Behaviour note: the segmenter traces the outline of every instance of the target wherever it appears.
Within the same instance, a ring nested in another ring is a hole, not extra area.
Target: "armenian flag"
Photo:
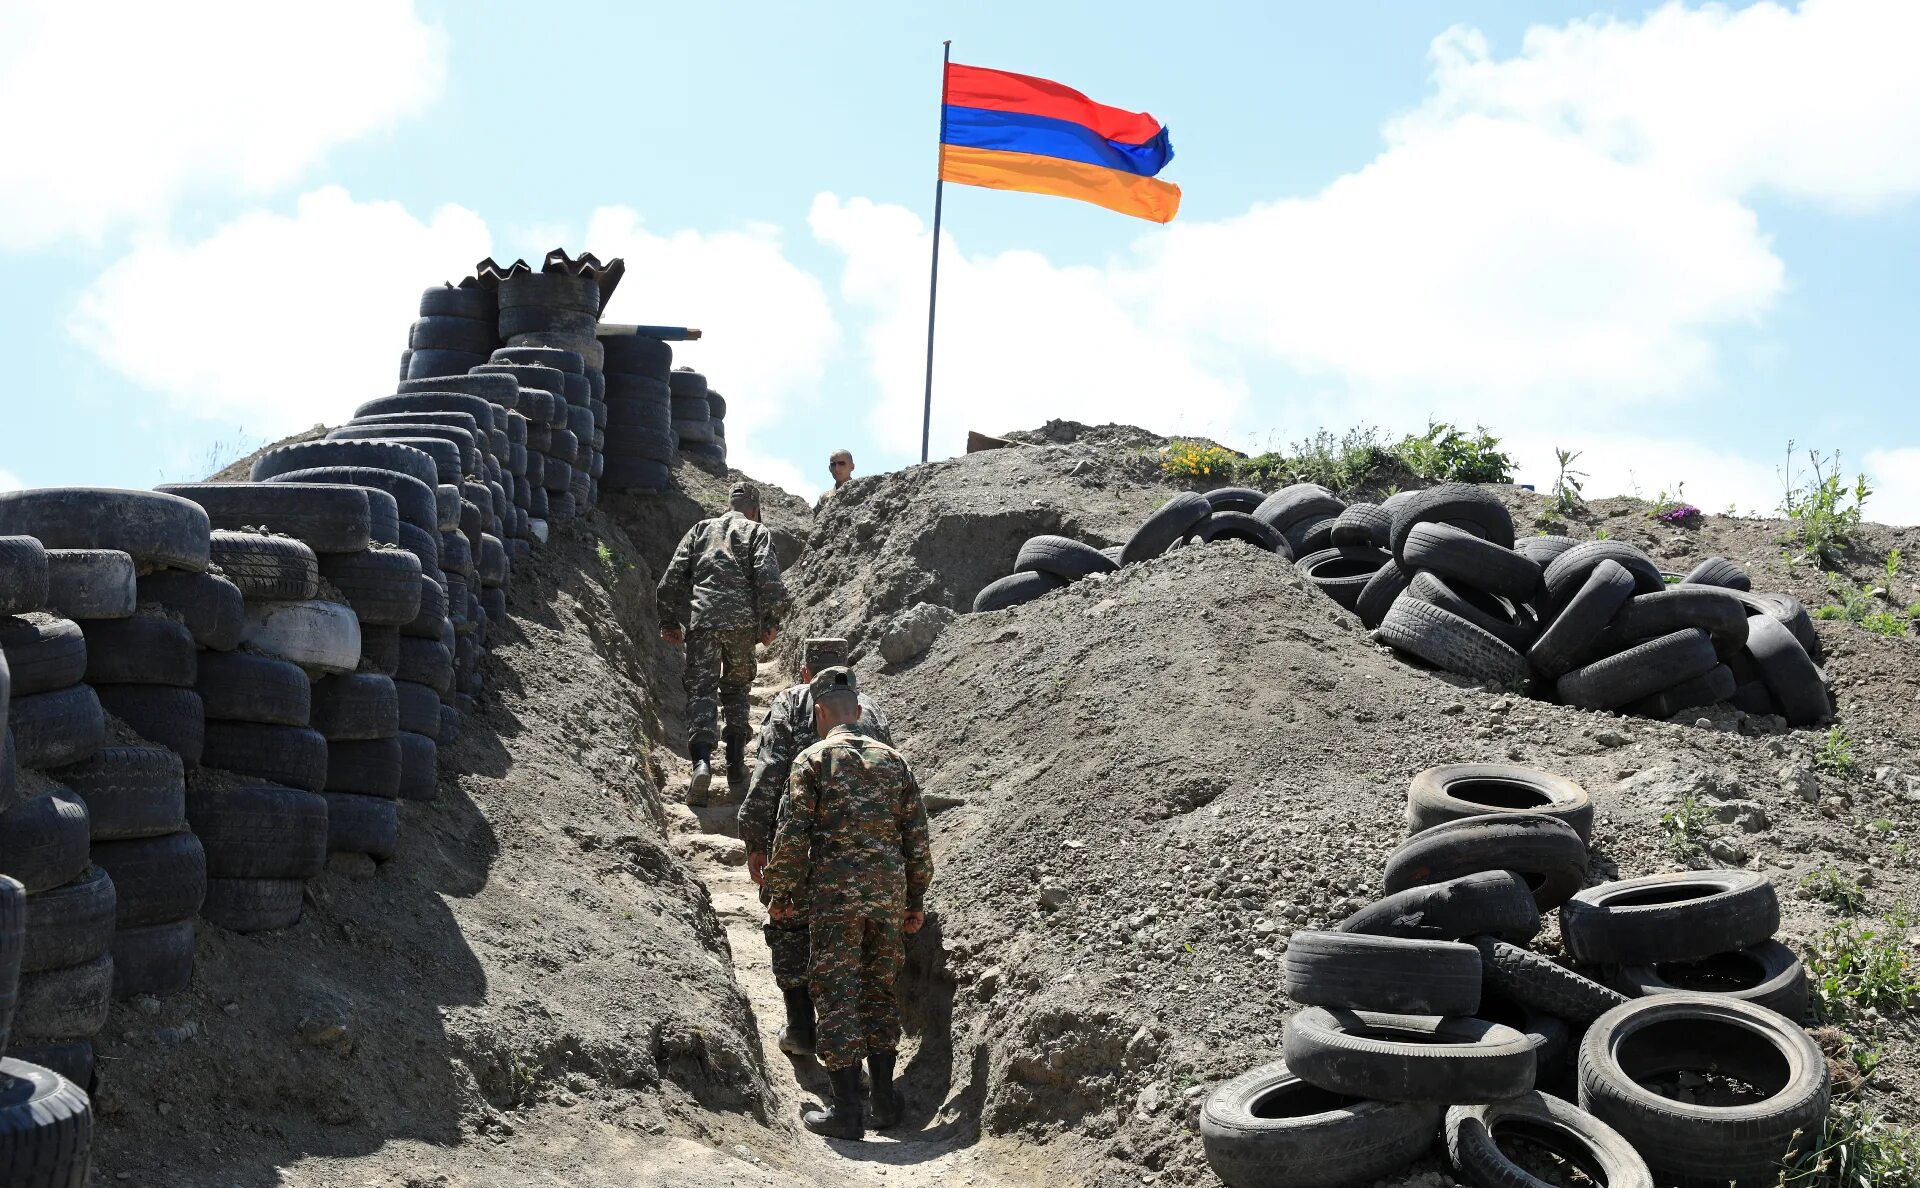
[[[941,126],[940,178],[955,183],[1065,197],[1093,203],[1118,212],[1166,224],[1176,216],[1181,189],[1156,177],[1174,155],[1166,128],[1150,115],[1107,106],[1059,83],[1026,75],[959,64],[946,65]]]

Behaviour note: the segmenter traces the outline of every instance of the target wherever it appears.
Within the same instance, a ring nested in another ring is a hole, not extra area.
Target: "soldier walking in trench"
[[[918,786],[899,752],[855,729],[861,713],[854,674],[838,666],[816,674],[810,683],[821,740],[802,752],[794,764],[765,875],[770,918],[783,924],[806,914],[809,924],[811,993],[819,1014],[815,1048],[832,1081],[831,1105],[802,1113],[805,1127],[826,1136],[857,1140],[865,1134],[867,1109],[860,1085],[863,1057],[872,1082],[872,1113],[875,1129],[897,1124],[904,1104],[892,1081],[901,1025],[893,986],[904,962],[904,934],[917,932],[924,922],[924,895],[933,875],[928,825]]]
[[[685,680],[689,750],[693,765],[688,804],[705,805],[711,776],[711,758],[718,734],[719,707],[724,707],[726,759],[730,798],[738,801],[746,790],[745,748],[751,731],[749,695],[756,668],[754,643],[771,645],[789,603],[770,532],[760,522],[760,501],[756,488],[741,482],[731,489],[728,512],[695,524],[682,538],[657,587],[656,602],[663,641],[686,646]]]
[[[757,735],[756,758],[747,794],[738,814],[739,834],[746,847],[748,874],[759,887],[762,905],[771,900],[763,878],[780,805],[784,799],[795,757],[819,740],[810,683],[816,674],[848,663],[848,641],[838,638],[810,638],[805,642],[799,683],[779,692],[770,703]],[[787,1019],[776,1040],[781,1051],[794,1056],[814,1055],[815,1011],[809,987],[809,923],[803,911],[796,919],[784,922],[770,921],[763,927],[774,975],[783,996]],[[857,726],[861,733],[893,746],[886,717],[868,694],[860,692],[857,697],[861,712]]]

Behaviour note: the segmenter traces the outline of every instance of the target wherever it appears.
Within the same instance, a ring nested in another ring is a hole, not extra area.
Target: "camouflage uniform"
[[[768,853],[795,756],[819,741],[816,730],[813,698],[809,684],[799,683],[775,695],[760,726],[755,764],[749,788],[738,814],[740,836],[750,853]],[[804,911],[798,919],[784,922],[767,921],[763,928],[777,985],[784,990],[808,985],[809,927]],[[892,747],[893,743],[885,716],[869,696],[859,694],[862,715],[859,731]],[[772,898],[764,883],[759,892],[763,906]]]
[[[718,737],[716,695],[724,702],[727,738],[743,744],[751,732],[749,694],[755,671],[754,645],[765,632],[777,627],[789,604],[770,532],[762,525],[734,511],[695,524],[681,540],[657,587],[656,604],[662,628],[685,626],[687,718],[690,749],[712,749]]]
[[[892,987],[904,961],[903,917],[907,911],[921,911],[932,871],[928,826],[919,788],[901,755],[890,747],[843,724],[796,758],[764,881],[773,906],[807,912],[810,922],[812,996],[819,1015],[815,1051],[828,1070],[848,1069],[870,1054],[894,1052],[902,1029]]]

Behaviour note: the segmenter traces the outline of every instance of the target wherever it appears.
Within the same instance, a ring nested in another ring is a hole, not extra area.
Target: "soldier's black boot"
[[[711,751],[710,744],[689,748],[693,764],[689,788],[688,804],[695,806],[706,806],[711,775],[710,761]]]
[[[736,802],[744,800],[748,784],[748,773],[745,762],[745,753],[747,742],[746,738],[728,738],[725,743],[727,779],[730,799]]]
[[[904,1107],[903,1097],[895,1088],[893,1082],[896,1052],[890,1051],[869,1053],[867,1064],[870,1082],[869,1111],[872,1129],[883,1130],[899,1123]]]
[[[864,1095],[861,1083],[861,1066],[857,1063],[844,1069],[834,1070],[830,1073],[832,1090],[830,1103],[826,1109],[808,1109],[802,1113],[802,1124],[810,1131],[828,1137],[855,1140],[863,1138],[865,1131]]]
[[[778,1033],[777,1044],[782,1052],[795,1056],[814,1056],[815,1034],[815,1016],[813,1002],[809,988],[803,987],[782,990],[788,1022]]]

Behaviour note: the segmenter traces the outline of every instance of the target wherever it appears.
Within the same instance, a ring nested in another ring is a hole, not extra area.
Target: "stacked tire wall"
[[[520,266],[491,289],[470,281],[424,292],[394,393],[367,401],[324,438],[272,448],[255,459],[247,482],[174,484],[152,492],[64,487],[0,494],[0,1051],[0,1173],[34,1164],[35,1183],[81,1183],[86,1174],[94,1043],[113,996],[178,994],[192,983],[196,918],[236,932],[269,932],[298,923],[307,885],[334,852],[378,861],[396,853],[402,801],[436,797],[439,759],[484,688],[487,639],[506,622],[511,575],[556,524],[594,507],[606,466],[609,420],[654,434],[615,435],[617,487],[662,490],[669,484],[671,352],[658,340],[610,338],[618,376],[610,403],[597,318],[602,295],[591,271],[562,257],[537,274]]]

